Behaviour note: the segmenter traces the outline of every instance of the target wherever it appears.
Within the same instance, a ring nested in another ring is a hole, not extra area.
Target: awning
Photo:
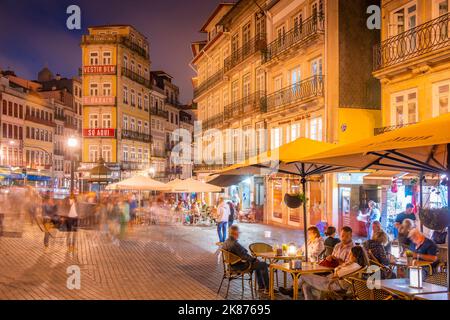
[[[330,165],[345,166],[362,170],[370,169],[379,170],[397,170],[407,172],[420,172],[441,173],[446,171],[447,150],[447,146],[450,142],[450,113],[442,116],[428,120],[380,135],[361,140],[350,144],[340,146],[306,158],[305,161],[310,161]]]
[[[237,185],[243,181],[249,178],[249,176],[247,175],[230,175],[222,174],[224,175],[219,175],[211,180],[209,183],[224,188],[229,187],[233,185]]]

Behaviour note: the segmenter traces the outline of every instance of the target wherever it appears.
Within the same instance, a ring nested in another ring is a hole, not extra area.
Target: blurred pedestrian
[[[76,197],[72,196],[69,199],[69,212],[67,218],[66,224],[67,230],[67,243],[68,251],[72,253],[75,249],[78,227],[79,216],[78,211],[78,207]]]

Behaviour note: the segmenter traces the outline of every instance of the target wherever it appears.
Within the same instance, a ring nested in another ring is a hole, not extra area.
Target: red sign
[[[87,96],[83,98],[83,104],[86,105],[115,105],[115,97],[113,96]]]
[[[108,128],[106,129],[101,128],[98,128],[94,129],[83,129],[83,137],[88,138],[105,137],[109,137],[114,138],[115,136],[115,129]]]
[[[92,65],[88,66],[84,66],[83,71],[84,74],[115,74],[116,72],[116,66],[114,65]]]

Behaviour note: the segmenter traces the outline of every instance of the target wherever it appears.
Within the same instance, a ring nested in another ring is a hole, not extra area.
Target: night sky
[[[192,41],[204,39],[205,36],[198,32],[203,24],[221,0],[81,0],[0,0],[0,68],[14,70],[19,76],[30,79],[36,79],[38,71],[46,64],[54,74],[59,73],[63,76],[70,77],[78,74],[78,69],[81,65],[81,50],[79,46],[82,34],[86,33],[89,26],[109,24],[131,24],[148,37],[150,44],[150,56],[152,63],[151,70],[163,70],[174,77],[174,82],[180,86],[181,102],[185,103],[192,99],[192,88],[190,78],[195,74],[188,64],[192,58],[190,47]],[[80,6],[82,17],[82,30],[67,30],[66,25],[67,16],[66,8],[73,4]]]

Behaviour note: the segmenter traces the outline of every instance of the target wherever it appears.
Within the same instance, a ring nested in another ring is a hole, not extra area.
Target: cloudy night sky
[[[81,65],[81,50],[79,45],[82,34],[86,33],[89,26],[108,24],[131,24],[148,37],[150,44],[150,56],[152,63],[152,70],[163,70],[173,76],[176,84],[180,86],[181,102],[185,103],[192,99],[192,89],[190,78],[195,74],[188,64],[192,58],[190,47],[191,41],[202,40],[205,36],[197,32],[221,0],[81,0],[0,0],[0,69],[13,69],[19,76],[30,79],[36,79],[38,71],[46,64],[54,74],[59,73],[63,76],[70,77],[78,74],[78,69]],[[82,15],[82,30],[67,30],[66,25],[67,16],[66,8],[72,4],[80,5]]]

